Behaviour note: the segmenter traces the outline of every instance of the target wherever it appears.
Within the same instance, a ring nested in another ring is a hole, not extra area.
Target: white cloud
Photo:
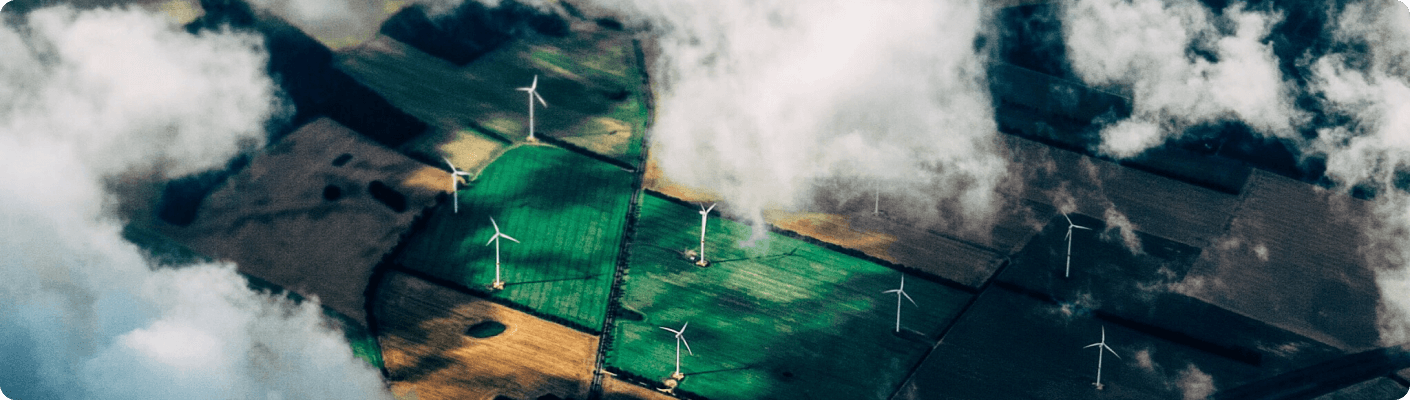
[[[1185,400],[1203,400],[1214,394],[1216,390],[1212,376],[1202,371],[1191,363],[1187,368],[1179,373],[1177,384]]]
[[[884,179],[895,187],[883,189],[908,207],[889,207],[888,212],[971,223],[989,218],[999,205],[996,190],[1007,174],[1007,162],[999,153],[981,56],[975,54],[974,44],[982,19],[980,2],[963,0],[882,2],[704,1],[639,1],[598,1],[638,26],[651,26],[659,36],[659,57],[654,60],[653,80],[660,97],[651,150],[666,177],[680,183],[722,194],[734,212],[762,225],[761,209],[800,209],[817,193],[812,182],[836,176]]]
[[[296,305],[248,290],[231,265],[219,264],[153,271],[138,248],[120,238],[121,224],[105,207],[114,200],[101,183],[125,172],[159,170],[172,177],[221,165],[243,145],[260,143],[264,121],[276,112],[274,84],[264,73],[266,59],[258,37],[229,33],[186,34],[163,17],[138,10],[97,10],[77,12],[67,8],[50,8],[29,13],[26,33],[13,26],[0,26],[0,94],[0,150],[0,226],[0,331],[7,339],[0,342],[0,386],[12,398],[212,399],[257,398],[389,398],[377,371],[354,357],[342,334],[328,328],[315,302]]]
[[[1122,213],[1116,210],[1114,206],[1110,206],[1106,210],[1103,217],[1106,223],[1106,228],[1101,233],[1102,240],[1107,241],[1119,241],[1131,254],[1143,254],[1140,240],[1136,232],[1138,228]]]
[[[1223,121],[1243,121],[1260,134],[1295,139],[1295,128],[1307,118],[1289,99],[1296,88],[1283,78],[1271,46],[1266,40],[1272,26],[1282,19],[1279,15],[1245,10],[1243,3],[1234,3],[1218,16],[1196,0],[1078,0],[1063,8],[1063,24],[1069,59],[1075,73],[1090,85],[1118,87],[1132,96],[1132,117],[1104,128],[1099,152],[1119,158],[1131,157],[1182,133],[1185,128],[1198,124]],[[1191,47],[1206,50],[1215,60],[1188,55]],[[1222,19],[1234,28],[1231,34],[1222,34],[1216,26]]]

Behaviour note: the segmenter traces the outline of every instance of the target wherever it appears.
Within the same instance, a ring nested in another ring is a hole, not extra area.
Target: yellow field
[[[382,281],[373,310],[380,327],[379,338],[394,394],[402,398],[488,400],[500,395],[518,399],[532,399],[551,394],[564,398],[586,398],[590,388],[598,338],[558,325],[483,299],[434,284],[400,272],[390,272]],[[465,334],[466,329],[486,321],[496,321],[506,326],[502,334],[480,339]]]

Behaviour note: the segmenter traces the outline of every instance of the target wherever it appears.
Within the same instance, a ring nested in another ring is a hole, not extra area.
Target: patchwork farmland
[[[627,374],[658,381],[674,371],[674,336],[658,327],[690,324],[684,335],[697,354],[681,356],[684,378],[678,389],[713,399],[859,399],[888,397],[972,295],[968,292],[912,276],[906,280],[906,291],[921,307],[903,304],[901,333],[895,333],[896,296],[881,292],[898,287],[903,273],[800,240],[772,233],[750,246],[739,245],[753,233],[747,225],[711,216],[705,249],[710,266],[702,269],[683,257],[683,252],[698,247],[699,209],[652,195],[643,196],[635,241],[607,364]]]
[[[525,145],[507,151],[483,171],[470,186],[459,190],[459,213],[453,212],[449,201],[440,206],[424,231],[412,238],[398,263],[411,269],[574,324],[587,331],[597,331],[602,323],[631,191],[631,174],[618,168],[556,147]],[[504,290],[492,293],[485,288],[495,277],[495,245],[485,245],[495,232],[489,218],[493,217],[502,232],[522,242],[501,241],[500,246]]]

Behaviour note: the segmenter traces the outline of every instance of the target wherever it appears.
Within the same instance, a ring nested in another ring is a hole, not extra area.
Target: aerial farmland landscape
[[[0,399],[137,399],[802,400],[1025,399],[1324,400],[1401,399],[1410,389],[1410,51],[1410,7],[1391,0],[903,0],[872,2],[841,0],[18,0],[0,15],[0,265]]]

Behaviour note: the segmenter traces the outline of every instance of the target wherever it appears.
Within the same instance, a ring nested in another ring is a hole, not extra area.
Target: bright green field
[[[971,294],[914,277],[906,280],[906,291],[921,307],[905,303],[902,312],[902,335],[894,334],[896,296],[881,292],[898,287],[901,272],[771,232],[754,247],[739,247],[752,231],[745,225],[711,216],[705,252],[713,264],[707,268],[695,267],[677,252],[699,247],[699,210],[650,195],[643,197],[622,303],[628,310],[616,319],[614,341],[607,364],[623,371],[658,381],[673,372],[674,337],[661,326],[676,328],[689,321],[685,336],[696,355],[682,357],[682,370],[687,376],[678,388],[714,399],[883,399],[891,395],[925,353],[941,330],[952,321]]]
[[[523,146],[511,149],[487,166],[471,187],[459,190],[460,211],[454,214],[449,203],[437,209],[424,231],[411,238],[400,262],[403,266],[483,292],[494,279],[495,245],[485,245],[494,233],[489,217],[493,217],[503,232],[523,243],[501,242],[502,280],[506,282],[505,289],[492,295],[546,314],[558,317],[595,331],[601,327],[632,189],[632,174],[612,166],[553,146]]]

